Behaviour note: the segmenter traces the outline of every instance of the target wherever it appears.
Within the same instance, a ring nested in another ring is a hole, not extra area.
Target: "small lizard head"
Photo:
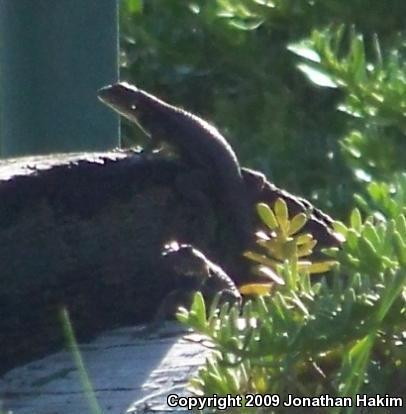
[[[206,257],[199,251],[195,249],[190,244],[179,244],[175,241],[165,245],[162,255],[164,257],[165,261],[176,273],[185,275],[186,276],[203,278],[202,280],[207,277],[208,273]]]
[[[123,116],[134,122],[138,122],[137,111],[137,106],[139,102],[141,91],[136,87],[125,82],[104,86],[98,92],[98,98],[104,103]]]
[[[154,96],[126,82],[122,82],[110,85],[101,88],[98,92],[98,98],[104,103],[118,113],[132,122],[136,123],[145,134],[151,137],[151,135],[158,136],[165,135],[165,128],[162,127],[160,119],[157,115],[162,108],[169,105]],[[158,140],[158,137],[153,138]]]

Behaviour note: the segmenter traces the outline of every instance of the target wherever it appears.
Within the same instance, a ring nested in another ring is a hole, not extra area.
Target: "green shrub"
[[[180,309],[178,316],[179,320],[207,337],[214,351],[191,383],[191,389],[198,395],[210,395],[278,394],[283,401],[290,394],[300,397],[311,397],[327,394],[332,397],[350,397],[355,401],[355,394],[404,396],[406,379],[406,217],[402,215],[377,225],[372,217],[362,220],[358,209],[351,213],[350,226],[336,223],[336,229],[347,239],[341,249],[330,249],[326,252],[339,262],[340,266],[333,274],[328,274],[318,282],[311,283],[310,267],[297,267],[301,259],[297,249],[285,256],[285,262],[276,268],[283,280],[270,295],[258,297],[245,303],[241,311],[237,306],[223,305],[221,309],[212,308],[208,315],[201,294],[197,292],[191,310]],[[316,412],[363,412],[355,409],[335,407]],[[291,412],[280,406],[274,410],[270,408],[268,412]],[[262,409],[245,409],[236,412],[263,412]]]
[[[350,93],[344,88],[314,88],[296,68],[299,59],[287,49],[288,45],[297,43],[304,38],[309,38],[310,47],[314,47],[311,32],[320,33],[328,37],[323,30],[327,25],[353,24],[366,38],[365,62],[374,63],[373,45],[376,34],[381,46],[381,53],[385,70],[396,63],[395,56],[398,49],[400,63],[406,5],[402,0],[355,0],[350,2],[339,0],[272,0],[213,0],[209,1],[159,0],[127,0],[122,2],[121,23],[121,56],[122,76],[166,99],[197,113],[215,123],[235,147],[243,163],[264,171],[277,185],[315,200],[318,206],[326,208],[336,216],[344,218],[351,209],[353,193],[361,190],[363,173],[372,173],[364,165],[379,162],[378,167],[371,168],[386,174],[402,163],[403,143],[396,128],[385,127],[383,133],[380,129],[360,127],[347,113],[333,110]],[[396,78],[395,71],[381,82],[386,85],[389,78]],[[318,51],[322,59],[322,67],[329,61]],[[362,50],[362,42],[357,40],[358,50]]]

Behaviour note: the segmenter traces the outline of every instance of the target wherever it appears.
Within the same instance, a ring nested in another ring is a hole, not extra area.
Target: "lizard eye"
[[[180,247],[181,247],[178,243],[177,241],[172,241],[164,245],[164,250],[163,248],[162,256],[167,256],[169,253],[179,251]]]
[[[134,105],[131,105],[131,110],[135,110],[136,109],[136,105],[132,104]]]

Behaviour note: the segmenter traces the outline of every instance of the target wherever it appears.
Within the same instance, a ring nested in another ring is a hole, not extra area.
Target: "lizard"
[[[252,239],[251,208],[246,196],[246,188],[237,156],[228,142],[215,127],[199,117],[185,110],[167,103],[153,95],[126,82],[122,82],[102,87],[98,92],[99,99],[121,115],[140,126],[143,131],[151,138],[152,145],[162,142],[168,144],[178,152],[182,160],[188,162],[193,166],[201,167],[205,173],[209,173],[216,196],[220,202],[221,206],[227,209],[225,216],[236,235],[230,239],[238,246],[241,252]]]
[[[235,283],[221,267],[210,260],[199,250],[189,244],[179,244],[176,240],[165,245],[161,253],[162,264],[165,270],[174,276],[175,288],[169,291],[164,297],[162,301],[159,305],[151,323],[142,330],[142,334],[149,335],[157,331],[168,317],[173,317],[179,306],[190,307],[194,292],[201,291],[206,301],[210,303],[222,304],[226,302],[240,306],[242,303],[242,297]]]
[[[221,267],[210,260],[200,251],[189,244],[178,244],[176,241],[165,245],[162,255],[165,265],[181,278],[179,282],[182,286],[182,290],[194,291],[199,290],[209,299],[213,299],[218,292],[227,300],[234,302],[241,303],[241,295],[234,282]]]

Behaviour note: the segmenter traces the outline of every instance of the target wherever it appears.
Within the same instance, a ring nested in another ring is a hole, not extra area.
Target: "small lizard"
[[[177,107],[173,106],[138,88],[124,82],[107,86],[99,90],[98,95],[99,99],[123,116],[139,125],[151,138],[153,145],[161,141],[170,145],[178,152],[182,159],[188,161],[193,166],[202,167],[205,172],[209,174],[218,199],[226,210],[226,218],[230,220],[230,227],[235,233],[237,240],[233,240],[242,249],[251,238],[251,210],[246,195],[246,189],[237,157],[229,144],[216,128],[197,116]]]
[[[188,244],[178,244],[176,241],[166,245],[162,254],[164,262],[168,268],[175,272],[181,278],[179,281],[182,290],[196,291],[201,290],[203,294],[207,299],[212,300],[217,293],[220,293],[225,299],[235,303],[241,303],[241,295],[233,280],[225,273],[221,267],[211,261],[200,251]]]
[[[241,305],[242,301],[241,295],[233,280],[217,265],[209,260],[203,253],[189,244],[179,244],[175,241],[165,245],[162,254],[162,263],[165,269],[175,277],[175,288],[167,293],[159,305],[151,323],[145,327],[142,333],[148,335],[157,331],[168,317],[173,317],[179,306],[190,308],[194,293],[200,290],[206,300],[210,303],[218,297],[219,303],[227,302],[231,304],[236,304]]]

